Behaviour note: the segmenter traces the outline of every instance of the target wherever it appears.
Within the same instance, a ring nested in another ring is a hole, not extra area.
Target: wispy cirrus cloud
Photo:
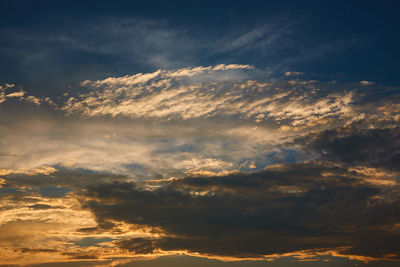
[[[279,124],[287,124],[293,126],[302,126],[315,123],[319,120],[342,117],[351,117],[352,113],[352,104],[357,98],[354,92],[344,90],[333,92],[324,89],[325,84],[320,84],[316,81],[309,81],[293,80],[277,82],[259,81],[261,73],[251,66],[245,65],[219,65],[214,67],[204,67],[181,69],[174,71],[164,71],[160,70],[153,73],[121,77],[95,81],[86,81],[81,84],[89,87],[92,91],[87,94],[82,94],[77,98],[71,97],[61,109],[69,113],[81,113],[88,116],[123,116],[135,118],[144,118],[168,120],[175,119],[190,119],[229,116],[258,122],[271,120]]]

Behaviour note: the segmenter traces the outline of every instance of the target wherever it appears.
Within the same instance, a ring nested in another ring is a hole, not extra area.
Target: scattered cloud
[[[370,85],[374,84],[374,82],[368,81],[360,81],[360,84],[363,85]]]
[[[286,76],[300,76],[304,74],[303,72],[293,71],[288,71],[283,74]]]
[[[20,90],[21,91],[16,91],[9,93],[6,94],[6,90],[10,90],[9,89],[14,87],[14,84],[6,84],[2,86],[0,84],[0,104],[5,102],[11,98],[16,98],[20,101],[24,101],[30,103],[32,103],[36,105],[40,105],[42,103],[46,103],[51,106],[56,107],[56,105],[51,99],[47,97],[43,98],[39,98],[31,95],[26,95],[26,91]]]
[[[80,113],[88,117],[103,116],[124,116],[134,118],[143,118],[167,120],[178,119],[192,119],[225,116],[240,118],[259,122],[271,120],[279,124],[284,123],[294,126],[314,125],[331,118],[349,117],[353,115],[352,103],[357,100],[356,94],[351,90],[344,90],[333,92],[324,89],[325,84],[321,84],[316,81],[291,81],[273,82],[254,80],[260,73],[249,65],[220,65],[213,67],[201,67],[168,71],[159,70],[153,73],[121,77],[95,81],[86,81],[81,84],[93,89],[89,94],[82,94],[77,98],[71,97],[61,109],[69,113]]]

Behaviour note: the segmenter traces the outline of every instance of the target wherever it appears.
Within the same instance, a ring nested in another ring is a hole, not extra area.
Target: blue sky
[[[192,66],[203,66],[232,63],[249,64],[270,72],[272,76],[278,76],[286,71],[300,71],[311,77],[326,80],[371,80],[398,85],[399,81],[395,64],[399,58],[398,46],[397,7],[396,1],[384,1],[378,5],[375,1],[338,1],[330,2],[310,1],[299,3],[295,1],[254,1],[246,2],[228,1],[162,2],[152,1],[145,3],[133,1],[118,1],[112,4],[100,0],[94,4],[88,1],[55,3],[51,1],[2,1],[1,36],[1,80],[16,82],[36,92],[60,93],[83,79],[98,79],[111,76],[121,76],[134,73],[155,71],[160,68],[174,69]]]

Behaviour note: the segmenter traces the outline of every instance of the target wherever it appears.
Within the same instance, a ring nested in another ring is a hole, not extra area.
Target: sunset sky
[[[400,29],[398,1],[222,1],[86,1],[0,0],[0,266],[136,266],[295,267],[400,266]]]

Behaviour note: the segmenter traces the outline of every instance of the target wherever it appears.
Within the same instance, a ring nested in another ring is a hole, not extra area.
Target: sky
[[[0,4],[0,266],[126,266],[196,266],[297,267],[398,266],[400,258],[400,79],[398,70],[400,39],[397,1],[161,1],[85,1],[3,0]]]

